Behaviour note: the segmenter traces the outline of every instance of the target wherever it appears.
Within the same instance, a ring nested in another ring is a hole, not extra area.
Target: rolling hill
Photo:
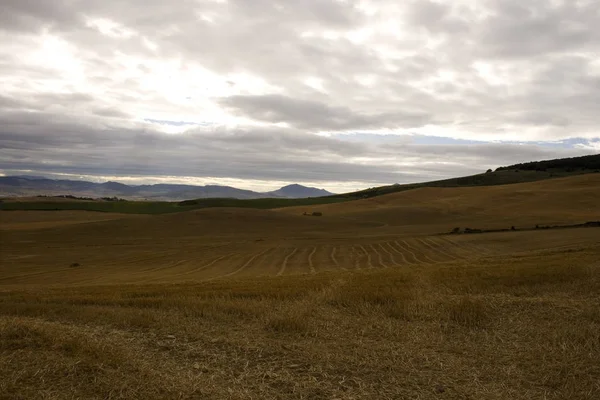
[[[329,196],[331,197],[351,200],[379,196],[386,194],[426,187],[457,187],[490,186],[539,181],[548,179],[600,172],[600,154],[579,157],[538,161],[501,167],[493,171],[491,169],[484,173],[474,175],[420,183],[398,184],[372,188],[354,192]]]
[[[202,186],[178,184],[130,185],[116,182],[93,183],[95,182],[68,180],[57,180],[31,176],[7,176],[0,178],[0,197],[29,196],[45,195],[54,196],[62,196],[67,195],[75,197],[96,198],[110,198],[115,197],[136,200],[169,201],[178,201],[199,198],[224,198],[247,199],[270,198],[301,198],[325,196],[332,194],[324,190],[295,184],[286,186],[275,191],[264,193],[240,189],[228,186],[216,185],[208,185]]]
[[[289,185],[274,192],[258,193],[220,186],[209,186],[201,187],[182,185],[154,185],[129,187],[137,193],[134,197],[142,194],[146,186],[163,193],[175,186],[181,190],[169,192],[190,199],[178,203],[161,201],[64,201],[48,198],[7,200],[0,207],[5,210],[83,210],[125,213],[156,214],[188,211],[202,208],[225,207],[268,209],[299,206],[313,206],[321,204],[332,204],[378,197],[390,194],[426,188],[460,188],[497,186],[549,180],[579,175],[597,174],[600,170],[596,169],[600,160],[600,155],[588,156],[535,162],[504,167],[481,174],[429,182],[409,184],[395,184],[342,194],[327,195],[322,189],[309,188],[298,185]],[[16,185],[13,177],[0,177],[0,190],[3,179],[12,180],[11,187],[18,186],[24,180],[35,180],[35,177],[17,178]],[[120,187],[121,184],[108,182],[100,185],[111,188]],[[88,182],[68,181],[85,188],[88,184],[99,185]],[[194,196],[201,191],[203,196]],[[47,180],[52,184],[59,181]]]
[[[296,214],[318,212],[334,217],[342,217],[355,220],[376,222],[386,226],[403,226],[406,230],[411,226],[422,231],[425,226],[437,226],[439,232],[450,230],[454,223],[456,227],[487,228],[506,228],[515,225],[558,224],[579,223],[600,218],[600,174],[595,173],[576,176],[515,184],[478,187],[424,187],[353,201],[319,205],[281,208],[278,212]]]
[[[349,202],[303,207],[290,207],[272,210],[232,207],[216,207],[156,215],[141,215],[79,211],[50,212],[46,211],[0,211],[0,233],[3,249],[0,255],[0,285],[43,284],[83,284],[87,285],[159,282],[185,282],[191,280],[210,280],[219,278],[294,275],[319,272],[417,266],[507,255],[522,251],[545,250],[567,245],[598,244],[598,228],[560,229],[534,229],[536,225],[573,225],[600,220],[600,174],[587,174],[536,182],[483,187],[445,188],[422,188]],[[484,229],[504,229],[509,231],[475,235],[447,235],[454,227]],[[323,216],[303,215],[307,211],[321,211]]]

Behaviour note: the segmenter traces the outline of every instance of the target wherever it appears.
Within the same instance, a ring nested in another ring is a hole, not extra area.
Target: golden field
[[[455,227],[528,229],[540,225],[565,225],[600,220],[600,173],[523,184],[470,188],[425,188],[345,203],[275,210],[218,208],[163,215],[132,215],[69,211],[0,211],[0,399],[73,399],[78,398],[169,399],[173,398],[264,399],[599,399],[600,395],[600,228],[522,230],[479,234],[445,235]],[[315,210],[323,213],[322,217],[302,216]]]

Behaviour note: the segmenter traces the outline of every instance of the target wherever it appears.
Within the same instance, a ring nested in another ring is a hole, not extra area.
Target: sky
[[[386,184],[415,182],[466,175],[519,162],[600,153],[600,0],[388,0],[285,0],[1,0],[0,29],[0,174],[45,176],[131,183],[225,184],[253,190],[269,190],[294,182],[341,192]]]

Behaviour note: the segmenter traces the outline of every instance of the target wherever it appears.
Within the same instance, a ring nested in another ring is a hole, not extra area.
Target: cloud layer
[[[231,179],[318,182],[329,188],[354,189],[357,183],[366,185],[442,178],[527,160],[586,154],[598,150],[600,115],[600,9],[596,1],[498,0],[420,1],[289,1],[203,0],[157,1],[55,0],[46,2],[5,0],[0,18],[0,171],[39,171],[108,176],[181,176]],[[577,146],[548,146],[543,143],[582,138]]]

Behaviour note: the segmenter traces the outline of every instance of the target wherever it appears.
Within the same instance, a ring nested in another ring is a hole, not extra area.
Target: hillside
[[[234,207],[207,207],[194,209],[180,206],[176,203],[113,202],[90,202],[93,204],[120,205],[124,207],[148,207],[148,209],[127,210],[132,214],[141,211],[156,215],[130,215],[109,213],[103,214],[91,213],[84,218],[85,211],[67,211],[63,213],[39,212],[29,215],[26,211],[2,212],[2,222],[6,227],[25,229],[24,214],[31,223],[39,219],[34,226],[77,225],[77,221],[97,221],[92,225],[84,224],[78,227],[68,227],[68,232],[56,232],[52,235],[59,241],[66,236],[79,237],[90,246],[98,246],[107,241],[128,241],[132,238],[148,237],[152,239],[154,250],[160,247],[157,243],[179,242],[181,237],[236,237],[254,240],[260,238],[275,240],[280,238],[333,236],[337,238],[359,235],[366,237],[388,235],[436,234],[449,231],[456,227],[488,229],[517,228],[531,228],[537,225],[568,225],[600,220],[600,174],[588,174],[580,176],[561,178],[530,183],[484,187],[446,188],[423,188],[354,201],[278,208],[274,210]],[[150,207],[163,207],[167,205],[182,212],[156,212]],[[304,216],[315,211],[322,212],[322,217]],[[72,206],[86,206],[89,202],[72,202]],[[253,202],[265,202],[270,199],[258,199]],[[19,203],[3,203],[7,206]]]
[[[551,160],[501,167],[497,170],[475,175],[421,183],[390,185],[342,194],[328,195],[321,189],[309,188],[298,185],[289,185],[277,191],[257,194],[257,198],[247,198],[247,193],[240,196],[239,189],[217,186],[219,191],[232,190],[220,197],[206,195],[194,197],[194,193],[183,190],[179,191],[180,196],[185,197],[183,193],[189,194],[188,199],[180,202],[150,201],[88,201],[84,202],[62,201],[54,199],[7,199],[0,207],[5,210],[84,210],[123,213],[156,214],[188,211],[201,208],[224,207],[271,209],[286,207],[326,205],[378,197],[390,194],[425,188],[445,188],[478,187],[505,185],[542,181],[597,173],[598,169],[593,169],[600,161],[600,154],[566,159]],[[150,185],[156,188],[187,185]],[[191,187],[195,190],[205,190],[210,187]],[[79,186],[90,183],[76,181]],[[0,183],[5,179],[14,177],[0,177]],[[525,169],[518,169],[525,164]],[[27,179],[36,179],[34,176]]]
[[[588,155],[590,156],[585,156],[569,158],[548,160],[530,162],[512,165],[510,166],[497,168],[496,171],[509,170],[543,171],[562,173],[563,172],[591,171],[600,172],[600,155]]]
[[[548,179],[600,172],[600,154],[587,156],[570,158],[549,160],[518,164],[498,168],[494,171],[489,170],[485,173],[468,176],[421,183],[405,184],[397,184],[379,187],[371,188],[365,190],[331,196],[336,198],[355,199],[372,197],[424,187],[460,187],[504,185],[509,184],[540,181]]]
[[[282,208],[278,212],[296,214],[320,212],[324,215],[362,221],[369,221],[379,223],[390,228],[400,226],[404,229],[426,230],[431,233],[437,228],[439,232],[448,231],[453,227],[490,228],[506,228],[516,225],[534,226],[538,224],[560,224],[577,223],[600,219],[600,174],[586,174],[584,175],[515,184],[480,187],[425,187],[353,201],[306,207],[294,207]]]

